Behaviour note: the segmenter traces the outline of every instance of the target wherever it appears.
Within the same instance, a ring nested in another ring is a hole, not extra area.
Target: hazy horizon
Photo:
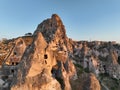
[[[13,38],[17,37],[22,36],[26,33],[30,32],[33,33],[37,27],[37,25],[43,21],[44,20],[51,17],[51,15],[55,13],[59,15],[61,18],[65,26],[68,37],[73,39],[74,40],[85,40],[92,41],[96,40],[101,41],[116,41],[120,43],[120,34],[119,36],[120,30],[120,1],[118,0],[85,0],[67,1],[69,0],[62,1],[50,0],[52,1],[46,0],[42,1],[38,0],[33,0],[35,1],[29,0],[22,0],[18,1],[12,0],[1,0],[0,3],[0,39],[3,38]]]

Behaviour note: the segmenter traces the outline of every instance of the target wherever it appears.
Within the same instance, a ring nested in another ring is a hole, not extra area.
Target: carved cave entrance
[[[120,64],[120,55],[118,58],[118,64]]]

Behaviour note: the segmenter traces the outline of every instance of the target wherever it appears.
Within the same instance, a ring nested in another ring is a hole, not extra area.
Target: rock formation
[[[120,51],[120,48],[119,50],[120,45],[109,43],[111,42],[96,42],[98,41],[94,42],[95,41],[91,42],[81,41],[76,43],[79,43],[75,45],[74,51],[72,55],[72,60],[73,58],[75,65],[81,67],[77,70],[78,72],[78,73],[82,71],[80,70],[83,70],[82,73],[86,72],[89,73],[91,72],[95,74],[98,79],[101,83],[100,83],[103,88],[107,88],[105,90],[109,89],[112,90],[111,88],[115,88],[115,90],[119,90],[119,88],[120,84],[117,83],[120,83],[120,66],[118,62],[120,54],[119,55]],[[107,85],[107,84],[105,83],[110,81],[115,82],[114,85],[116,82],[116,87],[112,87]],[[103,79],[106,78],[108,79]],[[116,80],[111,80],[114,79]]]
[[[21,59],[21,57],[22,57],[24,52],[26,48],[26,45],[23,39],[21,38],[20,38],[16,40],[11,51],[13,52],[10,52],[10,53],[6,59],[5,64],[10,65],[15,65],[19,63]]]
[[[72,89],[73,90],[101,90],[101,87],[99,81],[93,73],[81,73],[83,74],[79,75],[78,79],[77,79],[73,81],[74,80],[71,81]]]
[[[119,90],[120,84],[120,45],[110,42],[95,41],[91,42],[85,41],[74,41],[71,39],[67,37],[65,28],[59,16],[55,14],[53,14],[51,18],[45,20],[41,23],[38,26],[32,36],[26,36],[31,38],[30,43],[29,41],[28,43],[29,39],[23,38],[24,37],[15,39],[13,44],[14,44],[11,50],[6,58],[3,63],[0,72],[0,90],[22,90],[20,89],[27,90],[103,90],[113,90]],[[114,84],[112,88],[112,84],[106,84],[106,82],[110,82]]]
[[[72,44],[69,43],[69,39],[67,38],[64,26],[62,23],[61,19],[55,13],[51,18],[44,21],[40,24],[38,26],[36,30],[33,35],[33,41],[30,45],[26,47],[23,40],[21,39],[17,40],[14,47],[12,51],[8,57],[5,63],[2,67],[3,73],[4,74],[7,76],[5,79],[7,82],[4,83],[8,85],[6,87],[2,87],[3,89],[7,88],[11,88],[11,90],[22,90],[20,89],[27,90],[71,90],[71,86],[69,80],[74,78],[75,73],[76,75],[76,70],[74,66],[74,65],[69,57],[70,51],[71,49],[67,47],[67,44],[71,45],[72,48]],[[6,72],[8,69],[8,67],[10,72],[6,74]],[[1,79],[1,80],[5,81],[2,79]]]

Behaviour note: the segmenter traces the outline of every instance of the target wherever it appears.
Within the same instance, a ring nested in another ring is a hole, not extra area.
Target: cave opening
[[[11,73],[14,73],[15,72],[14,69],[11,69]]]
[[[17,65],[20,63],[16,62],[16,66]]]
[[[106,71],[106,65],[103,65],[103,67],[106,73],[107,69]]]
[[[46,54],[44,54],[44,59],[48,59],[48,55]]]
[[[60,83],[62,90],[66,89],[65,88],[64,80],[62,78],[58,77],[56,77],[56,80]]]
[[[47,61],[45,59],[45,64],[47,64]]]
[[[12,62],[12,65],[14,65],[14,62]]]
[[[63,90],[64,90],[65,86],[65,84],[61,74],[63,73],[61,72],[60,68],[57,68],[57,69],[53,67],[51,71],[52,75],[52,77],[56,79],[59,83],[62,89]]]
[[[120,64],[120,55],[118,58],[118,64]]]
[[[14,52],[14,55],[17,55],[17,52]]]

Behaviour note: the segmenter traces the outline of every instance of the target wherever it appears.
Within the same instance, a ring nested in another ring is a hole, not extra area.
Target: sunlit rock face
[[[20,89],[27,90],[100,90],[102,88],[109,89],[111,90],[111,87],[104,82],[107,81],[113,82],[114,86],[116,86],[117,90],[119,90],[120,84],[119,86],[120,78],[120,47],[119,45],[115,45],[107,42],[96,42],[78,41],[74,41],[70,39],[67,37],[65,28],[59,16],[55,14],[53,14],[51,18],[45,20],[41,23],[39,24],[34,33],[32,37],[32,44],[31,42],[27,44],[24,42],[26,41],[21,38],[15,39],[14,45],[6,59],[3,64],[0,73],[0,89],[5,90],[22,90]]]
[[[57,14],[53,14],[51,18],[43,21],[41,24],[39,24],[35,32],[34,31],[34,36],[37,32],[41,32],[46,41],[49,45],[50,46],[52,47],[50,48],[55,50],[56,49],[63,50],[63,48],[66,52],[67,50],[72,52],[73,51],[73,47],[72,44],[73,46],[73,41],[71,39],[67,38],[66,33],[65,27],[64,26],[60,18]]]
[[[21,59],[21,57],[22,57],[24,52],[26,48],[26,45],[23,39],[22,38],[18,38],[18,39],[14,41],[14,45],[11,52],[10,53],[6,59],[5,64],[10,65],[15,65],[19,63]]]
[[[16,80],[18,81],[13,85],[11,90],[18,90],[22,89],[27,90],[31,89],[32,90],[37,90],[39,89],[44,90],[57,90],[55,89],[61,90],[61,88],[59,82],[55,79],[53,78],[51,72],[53,64],[54,65],[56,65],[56,63],[53,53],[47,48],[47,44],[42,35],[39,31],[34,37],[33,43],[27,48],[22,58],[22,60],[20,64],[19,63],[19,67],[17,76]]]
[[[76,75],[76,71],[75,67],[70,58],[69,55],[72,50],[72,44],[68,43],[71,41],[67,38],[64,26],[59,16],[55,14],[51,16],[51,18],[44,21],[40,24],[38,26],[36,30],[33,35],[33,40],[32,44],[27,47],[23,55],[20,63],[19,63],[17,72],[16,76],[12,82],[11,86],[11,90],[22,90],[20,89],[27,90],[67,90],[71,90],[71,86],[69,81],[70,79],[74,79],[75,73]],[[69,47],[66,46],[69,45]]]
[[[92,41],[94,42],[82,41],[74,41],[70,39],[67,37],[65,28],[59,16],[55,14],[53,14],[50,18],[45,20],[41,23],[40,23],[31,37],[31,42],[24,42],[28,40],[29,39],[26,40],[21,38],[15,39],[14,45],[9,54],[4,62],[0,71],[0,89],[3,90],[22,90],[20,89],[27,90],[101,90],[107,89],[114,90],[110,88],[114,88],[115,90],[119,90],[120,86],[119,81],[120,83],[120,45],[109,43],[111,42]],[[111,82],[110,85],[106,83]],[[113,83],[115,85],[111,86]]]
[[[21,38],[19,38],[15,40],[14,43],[13,48],[12,46],[11,50],[6,58],[3,63],[1,68],[0,75],[0,80],[5,83],[0,83],[0,87],[1,85],[0,89],[3,90],[9,90],[10,88],[10,84],[11,86],[12,81],[14,81],[14,79],[17,75],[17,71],[16,73],[17,69],[18,64],[21,62],[21,59],[23,55],[26,48],[26,45],[23,39]]]
[[[99,82],[95,76],[94,74],[90,74],[89,78],[90,80],[90,86],[88,90],[101,90],[101,87]]]
[[[45,39],[48,43],[52,41],[50,40],[53,40],[54,36],[55,35],[57,30],[60,30],[59,34],[61,34],[58,36],[65,36],[66,33],[65,32],[64,25],[63,25],[61,20],[59,16],[55,14],[53,14],[51,18],[43,21],[41,24],[39,24],[34,34],[38,32],[41,32]],[[58,37],[61,38],[63,37]]]

